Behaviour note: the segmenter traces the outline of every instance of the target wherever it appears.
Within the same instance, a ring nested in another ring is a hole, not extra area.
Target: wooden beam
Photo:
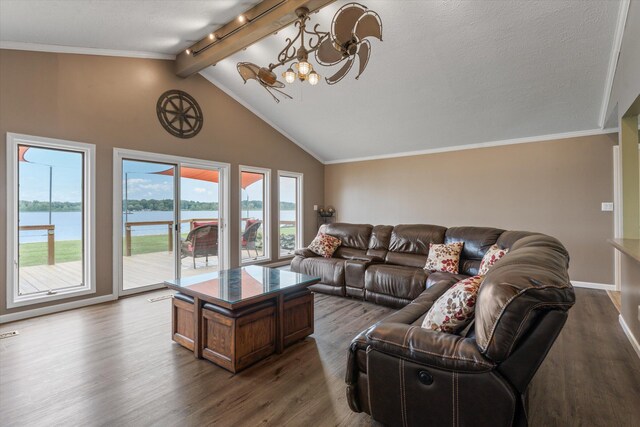
[[[214,32],[217,37],[215,43],[207,36],[189,48],[191,54],[183,52],[176,56],[175,69],[177,76],[188,77],[226,58],[276,32],[290,25],[298,18],[295,12],[299,7],[306,7],[312,12],[316,11],[336,0],[263,0],[262,2],[242,14],[248,20],[244,24],[235,19]],[[277,53],[274,51],[274,61]]]

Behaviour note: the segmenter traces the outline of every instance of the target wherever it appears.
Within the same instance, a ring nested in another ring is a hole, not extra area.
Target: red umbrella
[[[217,170],[210,170],[187,167],[182,167],[180,175],[183,178],[187,178],[210,182],[219,183],[219,174]],[[242,175],[241,187],[245,189],[252,184],[263,179],[265,175],[257,173],[245,172]],[[155,173],[163,175],[173,176],[175,168],[169,168],[169,169]]]

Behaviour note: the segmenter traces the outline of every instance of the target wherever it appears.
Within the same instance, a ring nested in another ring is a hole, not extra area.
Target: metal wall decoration
[[[298,17],[294,24],[298,29],[298,34],[293,38],[286,38],[286,45],[278,55],[276,63],[271,63],[267,68],[248,62],[237,63],[238,71],[245,83],[250,79],[254,79],[269,92],[276,102],[280,102],[276,94],[282,95],[290,99],[291,97],[282,91],[285,85],[272,70],[294,61],[292,65],[281,75],[289,85],[297,80],[315,85],[319,82],[320,77],[308,61],[309,54],[315,53],[316,62],[323,66],[331,66],[345,62],[334,75],[324,79],[328,85],[336,84],[346,76],[358,58],[359,66],[357,80],[365,69],[369,61],[371,50],[371,44],[367,38],[372,37],[382,41],[382,21],[377,13],[358,3],[348,3],[340,8],[333,18],[330,32],[318,31],[319,24],[315,24],[312,31],[307,30],[307,21],[309,21],[309,9],[302,7],[296,10]],[[305,36],[309,40],[305,44]],[[294,46],[299,42],[299,46]]]
[[[202,111],[196,100],[186,92],[178,90],[170,90],[163,93],[157,101],[156,110],[159,121],[165,130],[174,136],[185,139],[191,138],[198,134],[202,128],[203,124],[203,116]]]

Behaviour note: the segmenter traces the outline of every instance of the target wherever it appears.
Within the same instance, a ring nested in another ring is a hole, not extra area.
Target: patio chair
[[[193,266],[196,270],[196,257],[206,257],[206,261],[208,264],[208,256],[218,256],[218,225],[202,225],[191,230],[188,234],[186,238],[181,244],[181,259],[190,256],[193,258]]]
[[[257,238],[257,234],[258,230],[262,224],[262,220],[254,220],[248,219],[245,225],[245,229],[242,235],[242,249],[247,250],[248,255],[250,250],[254,250],[256,254],[256,258],[258,257],[258,253],[256,245]]]

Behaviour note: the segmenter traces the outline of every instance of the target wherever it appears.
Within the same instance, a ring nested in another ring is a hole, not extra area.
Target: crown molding
[[[322,164],[327,164],[321,157],[306,146],[298,141],[248,103],[241,98],[234,92],[209,74],[206,69],[199,74],[247,109],[285,137],[298,146]]]
[[[16,50],[58,53],[92,55],[136,58],[170,60],[175,60],[175,55],[165,54],[153,52],[134,51],[79,47],[43,44],[16,42],[12,41],[0,41],[0,49]]]
[[[599,135],[614,133],[618,132],[618,128],[609,128],[607,129],[596,129],[544,135],[511,139],[487,142],[454,146],[412,151],[371,156],[325,161],[324,164],[335,164],[356,162],[413,156],[466,150],[484,148],[512,145],[528,143],[542,142],[554,140]]]
[[[611,94],[618,62],[628,13],[630,6],[630,0],[621,0],[620,6],[615,28],[614,39],[610,56],[608,69],[605,83],[605,87],[602,101],[598,123],[601,129],[604,127]]]

